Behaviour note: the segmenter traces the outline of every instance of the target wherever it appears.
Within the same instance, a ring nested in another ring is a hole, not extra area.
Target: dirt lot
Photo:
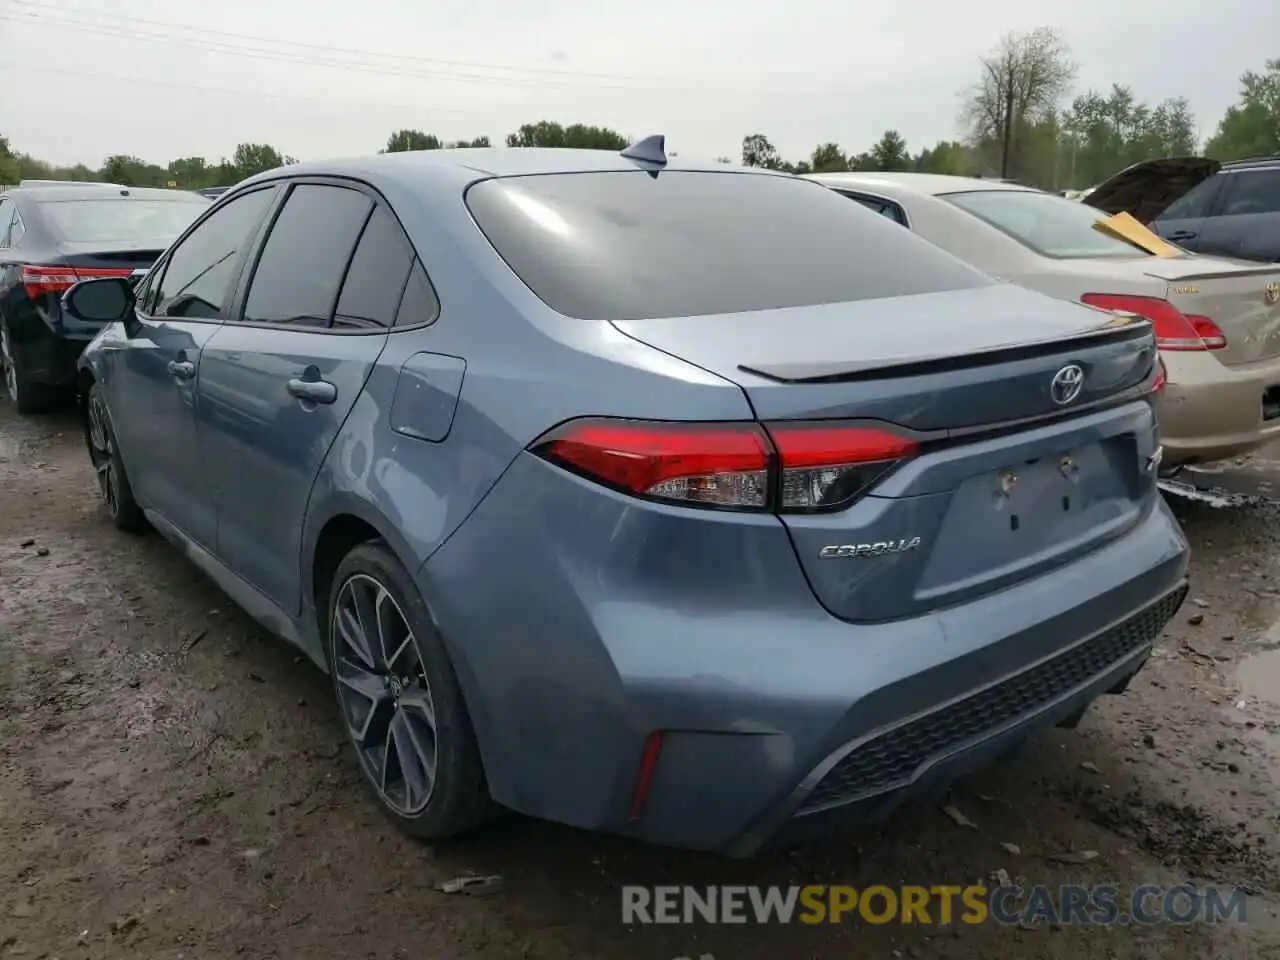
[[[881,830],[745,862],[650,848],[513,817],[464,842],[430,848],[398,836],[364,799],[321,674],[258,629],[160,539],[118,535],[100,513],[75,419],[69,414],[21,421],[0,401],[0,957],[91,958],[523,957],[691,958],[964,957],[1099,958],[1280,957],[1280,539],[1280,508],[1179,508],[1195,550],[1192,597],[1129,693],[1096,705],[1079,729],[1041,736],[1003,765],[957,785],[950,802],[975,825],[962,827],[932,802],[906,809]],[[1249,889],[1248,923],[1138,928],[915,926],[621,926],[619,889],[623,884],[972,883],[1001,870],[1032,883],[1222,883]],[[485,898],[446,895],[435,888],[444,880],[471,873],[503,875],[506,888]],[[1058,863],[1055,854],[1097,851],[1083,864]]]

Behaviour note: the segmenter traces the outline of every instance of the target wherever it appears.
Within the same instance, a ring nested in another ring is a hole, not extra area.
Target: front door
[[[1206,220],[1203,229],[1203,240],[1198,252],[1268,262],[1280,261],[1280,165],[1236,172],[1222,178],[1227,182],[1217,215]]]
[[[196,436],[197,383],[204,348],[224,320],[246,252],[271,205],[275,190],[264,189],[241,196],[214,210],[177,244],[140,287],[135,322],[126,329],[127,337],[114,341],[104,354],[105,374],[103,381],[109,408],[128,412],[114,417],[118,440],[134,494],[141,505],[156,512],[198,543],[212,548],[216,526]]]
[[[217,552],[224,562],[289,613],[297,613],[301,603],[300,552],[304,514],[315,478],[384,347],[411,264],[411,251],[394,217],[361,190],[326,182],[301,181],[293,186],[263,244],[237,315],[219,330],[206,347],[200,377],[200,436],[218,509]]]

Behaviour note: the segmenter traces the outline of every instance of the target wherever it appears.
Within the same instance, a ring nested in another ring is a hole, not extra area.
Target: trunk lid
[[[1147,269],[1151,275],[1167,283],[1166,298],[1183,313],[1190,316],[1203,316],[1213,320],[1226,336],[1227,347],[1213,353],[1223,364],[1236,365],[1273,359],[1280,355],[1280,265],[1255,263],[1205,257],[1191,257],[1177,260],[1154,260]]]
[[[67,265],[92,269],[149,269],[163,252],[163,247],[151,247],[139,249],[137,243],[97,242],[59,242],[55,248]]]
[[[918,454],[888,467],[869,489],[849,505],[818,512],[780,515],[817,598],[832,614],[851,621],[873,622],[920,615],[1018,582],[1069,562],[1128,530],[1155,503],[1155,414],[1144,397],[1154,371],[1155,349],[1149,323],[1128,321],[1009,285],[967,291],[727,316],[617,322],[615,326],[633,338],[738,382],[762,422],[850,420],[909,436],[918,443]],[[1078,397],[1056,403],[1054,378],[1073,365],[1084,374]]]
[[[1136,164],[1125,169],[1091,190],[1081,198],[1081,202],[1110,214],[1126,212],[1145,224],[1155,219],[1173,203],[1200,183],[1215,175],[1221,168],[1220,162],[1204,157],[1159,158]]]

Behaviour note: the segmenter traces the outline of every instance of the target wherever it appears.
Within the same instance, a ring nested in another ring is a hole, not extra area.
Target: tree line
[[[1152,104],[1140,101],[1129,87],[1117,84],[1109,90],[1074,91],[1076,66],[1061,35],[1053,27],[1006,35],[989,55],[980,59],[972,86],[963,91],[959,140],[942,140],[913,152],[898,130],[889,129],[865,152],[848,152],[836,142],[819,143],[805,159],[785,160],[763,132],[743,137],[740,161],[745,165],[799,173],[848,171],[910,171],[975,176],[1002,176],[1047,189],[1084,188],[1135,162],[1158,157],[1193,155],[1199,153],[1224,161],[1280,153],[1280,58],[1266,61],[1261,72],[1250,70],[1242,74],[1239,101],[1220,119],[1212,136],[1201,146],[1197,141],[1196,121],[1185,98],[1171,98]],[[190,189],[231,184],[262,171],[296,162],[270,144],[239,143],[230,159],[180,158],[163,165],[124,155],[108,157],[98,170],[82,164],[61,168],[12,149],[0,135],[0,185],[26,178],[98,180],[135,186],[173,186]],[[628,137],[607,127],[542,121],[525,124],[504,139],[508,147],[552,147],[621,150],[631,142]],[[491,146],[490,137],[449,141],[419,129],[393,131],[380,153]]]

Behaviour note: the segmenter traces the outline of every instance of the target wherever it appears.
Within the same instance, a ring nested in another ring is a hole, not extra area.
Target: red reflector
[[[1184,351],[1200,351],[1226,348],[1227,344],[1223,331],[1208,317],[1186,316],[1167,300],[1145,296],[1089,293],[1082,297],[1083,303],[1111,311],[1133,313],[1147,318],[1153,325],[1158,347],[1163,350]]]
[[[29,297],[34,299],[46,294],[54,294],[59,295],[81,280],[115,277],[129,278],[133,272],[133,268],[90,268],[61,265],[23,265],[22,281]]]
[[[637,773],[629,810],[629,820],[634,822],[640,818],[651,789],[652,782],[663,744],[663,733],[659,731],[650,734],[646,741]]]
[[[716,506],[744,508],[766,507],[770,453],[767,439],[757,424],[698,423],[652,423],[641,421],[586,421],[568,423],[535,448],[539,454],[596,480],[631,493]]]
[[[1167,370],[1162,360],[1157,357],[1157,372],[1151,389],[1151,393],[1158,393],[1164,390],[1167,383]]]

